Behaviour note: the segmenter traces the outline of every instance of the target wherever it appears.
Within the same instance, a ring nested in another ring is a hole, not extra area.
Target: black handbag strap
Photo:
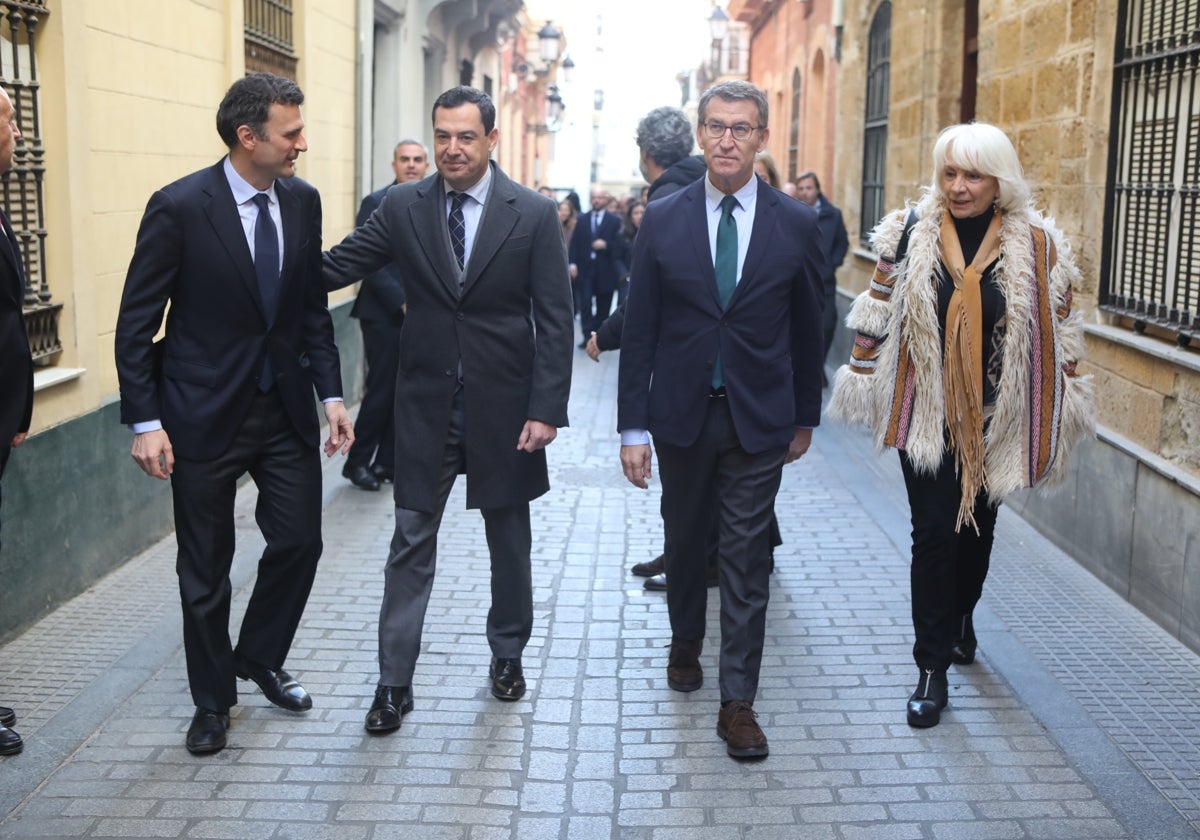
[[[899,241],[895,257],[893,261],[893,265],[898,265],[903,259],[906,253],[911,232],[918,219],[915,208],[910,209],[906,218],[905,225],[901,239]]]

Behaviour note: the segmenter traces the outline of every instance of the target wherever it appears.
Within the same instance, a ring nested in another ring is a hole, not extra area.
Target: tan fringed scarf
[[[943,217],[940,233],[941,260],[951,274],[955,287],[949,303],[946,319],[943,369],[944,394],[949,445],[955,456],[962,494],[956,525],[956,532],[966,523],[978,531],[973,512],[976,498],[986,486],[983,428],[983,369],[981,279],[985,269],[998,255],[1002,213],[997,208],[971,266],[966,266],[953,218],[947,210]]]

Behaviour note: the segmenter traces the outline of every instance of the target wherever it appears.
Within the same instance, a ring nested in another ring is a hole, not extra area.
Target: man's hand
[[[651,448],[649,444],[641,444],[637,445],[621,445],[620,458],[623,472],[629,482],[642,489],[647,489],[647,479],[651,477]]]
[[[15,448],[21,445],[26,440],[27,436],[27,432],[17,432],[11,440],[11,446]]]
[[[355,439],[352,421],[342,401],[332,401],[324,403],[324,409],[329,428],[329,436],[324,445],[324,451],[327,457],[330,457],[341,448],[342,454],[346,454],[350,449]]]
[[[174,460],[173,449],[166,431],[162,429],[158,429],[134,435],[131,455],[140,468],[149,476],[165,480],[173,472]]]
[[[576,279],[578,274],[578,267],[574,264],[569,264],[569,275],[572,280]]]
[[[607,249],[607,243],[603,238],[598,238],[592,242],[592,249],[595,251],[602,251]]]
[[[796,428],[794,432],[794,436],[788,447],[788,452],[785,460],[785,464],[789,464],[797,460],[806,453],[811,444],[812,429],[808,428]]]
[[[530,418],[525,424],[520,435],[517,447],[520,450],[531,453],[541,449],[550,444],[557,437],[557,427]]]
[[[601,352],[602,352],[598,345],[595,331],[591,332],[585,347],[586,354],[594,361],[598,363]]]

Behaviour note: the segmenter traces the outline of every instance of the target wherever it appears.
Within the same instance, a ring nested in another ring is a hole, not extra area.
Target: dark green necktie
[[[726,309],[735,289],[737,280],[738,240],[737,224],[732,215],[734,208],[739,206],[736,197],[727,194],[722,200],[720,206],[722,213],[717,230],[716,242],[715,271],[717,287],[722,307]],[[723,386],[723,376],[719,352],[713,367],[712,388],[717,389]]]

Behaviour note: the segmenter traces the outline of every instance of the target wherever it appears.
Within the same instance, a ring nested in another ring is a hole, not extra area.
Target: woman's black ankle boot
[[[973,626],[972,614],[967,614],[959,617],[957,621],[956,638],[951,647],[951,659],[955,664],[966,665],[974,662],[977,645],[977,641]]]
[[[939,722],[941,711],[948,705],[948,686],[946,672],[925,669],[921,671],[917,688],[910,697],[907,704],[907,721],[910,726],[921,728],[936,726]]]

